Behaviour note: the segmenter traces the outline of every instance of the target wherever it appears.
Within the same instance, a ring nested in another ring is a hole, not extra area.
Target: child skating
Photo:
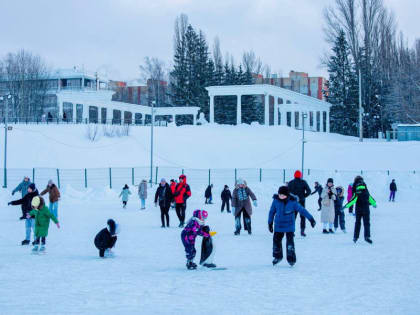
[[[268,218],[268,226],[270,233],[274,232],[273,239],[273,265],[277,264],[283,259],[282,240],[286,234],[287,261],[292,267],[296,262],[296,258],[294,242],[295,222],[295,212],[298,212],[309,220],[312,227],[314,227],[316,223],[311,214],[297,202],[295,198],[290,196],[288,187],[284,186],[279,188],[278,193],[273,196],[273,200]]]
[[[346,234],[345,223],[345,213],[343,209],[344,195],[344,188],[340,186],[336,187],[336,194],[337,192],[335,203],[334,201],[335,211],[334,226],[336,232],[337,230],[339,225],[344,234],[345,232]]]
[[[112,219],[107,220],[107,227],[101,230],[96,236],[94,240],[94,244],[99,251],[99,257],[103,258],[106,257],[112,257],[114,256],[111,250],[114,247],[117,240],[117,235],[119,231],[119,227],[117,223]]]
[[[128,186],[126,183],[122,190],[119,196],[121,199],[122,197],[123,207],[123,208],[127,208],[126,207],[129,197],[130,194],[131,196],[131,191],[130,191]]]
[[[195,210],[193,213],[193,217],[189,220],[187,224],[181,233],[181,239],[185,249],[187,261],[186,266],[189,270],[198,268],[197,266],[193,261],[196,255],[195,242],[197,236],[199,235],[203,237],[208,237],[211,235],[204,231],[205,221],[208,216],[207,211],[203,210]]]
[[[61,228],[57,219],[49,210],[47,206],[45,206],[45,200],[41,197],[37,196],[32,199],[32,206],[33,210],[28,214],[27,213],[27,218],[32,217],[30,216],[35,216],[35,236],[36,238],[34,244],[34,248],[32,249],[33,253],[41,252],[45,251],[46,238],[48,234],[50,219],[57,225],[57,228]],[[41,246],[39,247],[40,242]]]

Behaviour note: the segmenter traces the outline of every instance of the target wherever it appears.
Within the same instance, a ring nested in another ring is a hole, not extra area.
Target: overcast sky
[[[290,70],[309,72],[311,76],[326,75],[325,69],[320,68],[320,57],[328,47],[325,43],[322,30],[323,21],[321,12],[326,5],[331,4],[334,0],[143,0],[74,0],[68,1],[46,0],[16,0],[12,1],[0,0],[1,55],[23,48],[41,55],[51,67],[64,68],[83,65],[88,71],[107,70],[113,79],[133,79],[139,77],[138,65],[142,62],[145,56],[157,57],[164,60],[168,66],[172,63],[173,47],[172,43],[174,19],[181,13],[186,13],[192,26],[203,30],[211,47],[215,36],[219,37],[223,54],[229,51],[239,63],[243,52],[252,49],[263,61],[271,66],[272,71],[287,75]],[[399,26],[411,42],[419,36],[420,24],[419,20],[420,0],[384,0],[386,4],[394,10]]]

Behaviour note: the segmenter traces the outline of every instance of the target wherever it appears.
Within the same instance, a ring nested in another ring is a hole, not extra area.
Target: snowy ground
[[[21,208],[1,206],[0,263],[0,314],[196,314],[390,314],[418,314],[420,307],[420,275],[418,264],[420,260],[419,234],[420,217],[417,213],[419,197],[415,189],[402,201],[387,203],[385,194],[374,195],[378,201],[379,207],[371,212],[373,247],[361,240],[355,245],[352,241],[354,218],[346,215],[348,234],[322,235],[320,222],[314,229],[308,228],[306,239],[296,238],[297,264],[291,269],[284,260],[276,268],[271,265],[272,236],[267,230],[267,217],[274,185],[253,186],[260,203],[253,216],[253,235],[233,236],[233,215],[220,213],[219,202],[206,208],[209,212],[208,224],[218,233],[215,237],[217,249],[215,261],[218,265],[228,267],[226,271],[211,271],[205,270],[187,271],[175,212],[171,210],[171,229],[161,229],[159,210],[152,205],[149,198],[146,211],[139,211],[138,200],[131,199],[126,210],[121,209],[116,191],[107,190],[79,192],[67,187],[59,207],[60,231],[52,223],[47,241],[47,254],[43,256],[31,255],[30,248],[19,246],[24,234],[24,224],[17,219]],[[110,216],[121,224],[121,233],[115,249],[116,258],[100,260],[92,239]],[[188,206],[188,218],[194,208],[203,207],[202,193],[196,192]],[[316,209],[316,197],[311,197],[308,208],[318,221],[320,216]],[[8,191],[0,190],[0,201],[3,206],[11,199]]]

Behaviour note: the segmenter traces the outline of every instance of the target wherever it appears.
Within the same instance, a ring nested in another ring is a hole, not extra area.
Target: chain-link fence
[[[71,169],[38,168],[28,169],[7,169],[6,176],[6,181],[4,181],[4,169],[1,169],[0,179],[2,184],[11,189],[15,187],[27,176],[39,187],[44,187],[51,178],[59,187],[71,186],[76,189],[97,188],[102,188],[106,187],[120,189],[124,184],[137,185],[145,178],[150,184],[151,167],[135,167],[133,168],[105,168]],[[293,179],[294,169],[223,169],[184,169],[172,167],[153,167],[152,183],[156,184],[164,177],[169,183],[169,179],[178,179],[179,175],[186,174],[188,183],[200,187],[212,184],[216,187],[222,187],[226,184],[232,187],[238,178],[244,178],[249,184],[266,183],[282,184]],[[355,176],[362,175],[366,181],[387,185],[391,179],[396,178],[400,181],[404,180],[406,184],[416,185],[420,184],[420,171],[394,171],[390,170],[366,171],[320,170],[307,168],[304,172],[304,179],[311,183],[317,181],[323,184],[330,178],[334,178],[335,182],[342,185],[347,185],[352,182]]]

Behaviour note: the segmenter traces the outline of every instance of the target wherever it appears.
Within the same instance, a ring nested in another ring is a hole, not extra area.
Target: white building
[[[214,110],[214,96],[237,96],[236,115],[236,122],[238,126],[242,122],[241,97],[245,95],[264,95],[264,125],[286,125],[297,128],[302,128],[303,115],[306,114],[305,125],[305,129],[310,130],[324,132],[330,132],[330,124],[329,117],[331,104],[327,102],[273,85],[261,84],[263,85],[241,85],[219,86],[211,86],[206,88],[209,94],[210,100],[210,123],[215,123]]]

